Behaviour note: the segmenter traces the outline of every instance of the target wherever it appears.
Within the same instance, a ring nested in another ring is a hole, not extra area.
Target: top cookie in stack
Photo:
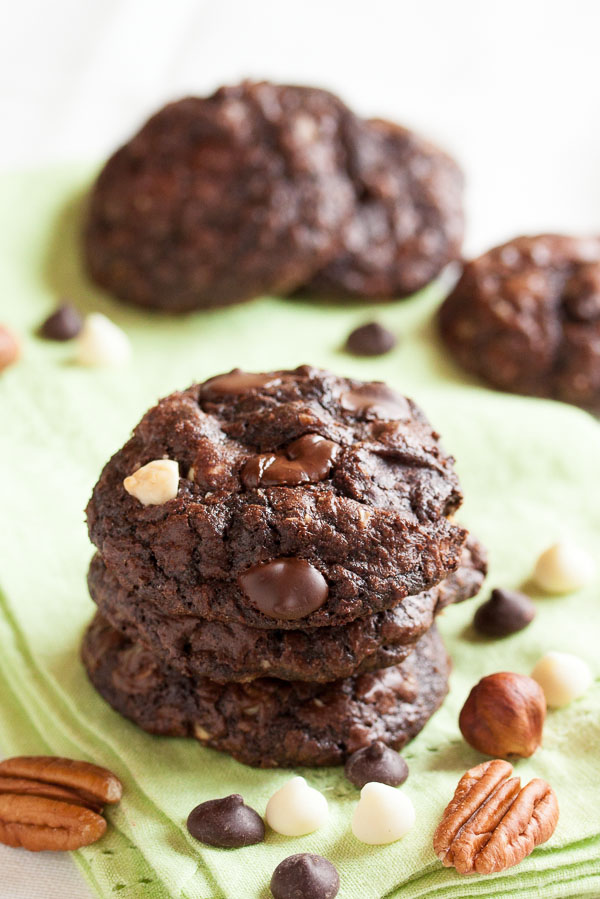
[[[151,732],[192,736],[253,765],[333,764],[378,738],[398,748],[419,731],[447,692],[448,659],[432,622],[442,607],[476,594],[486,572],[482,548],[452,518],[462,499],[452,461],[417,406],[380,383],[362,383],[305,366],[292,371],[251,374],[236,370],[167,397],[145,415],[130,440],[106,465],[88,507],[89,530],[98,551],[89,568],[89,588],[99,612],[84,641],[83,657],[93,683],[113,706]]]
[[[428,284],[446,264],[459,256],[463,236],[462,175],[455,162],[439,149],[408,130],[388,122],[358,119],[338,97],[320,89],[249,82],[221,88],[208,98],[190,97],[163,107],[105,164],[91,193],[84,239],[86,264],[93,279],[126,302],[173,312],[226,305],[264,294],[286,294],[303,287],[313,296],[387,298],[406,295]]]

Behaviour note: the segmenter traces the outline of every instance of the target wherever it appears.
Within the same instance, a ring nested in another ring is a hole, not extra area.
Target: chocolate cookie
[[[349,152],[349,170],[354,186],[354,210],[343,230],[343,243],[340,251],[302,288],[304,294],[337,298],[358,298],[387,299],[409,295],[431,282],[449,262],[459,257],[464,231],[464,217],[462,201],[463,176],[456,163],[445,153],[410,130],[384,120],[360,121],[355,119],[347,122]]]
[[[310,88],[248,82],[220,89],[208,98],[190,97],[164,107],[106,163],[92,191],[84,240],[87,267],[92,278],[124,301],[148,307],[176,311],[226,305],[266,293],[284,293],[297,287],[336,252],[340,227],[351,212],[352,190],[346,170],[346,153],[341,125],[352,114],[338,98],[325,91]]]
[[[322,685],[263,678],[247,683],[218,684],[206,678],[187,678],[172,669],[160,666],[154,654],[128,641],[97,614],[83,642],[82,658],[93,685],[115,709],[151,733],[178,736],[194,736],[205,745],[227,752],[243,763],[261,767],[340,764],[352,753],[378,739],[397,750],[418,733],[443,700],[448,688],[449,660],[435,626],[418,643],[413,653],[399,666]]]
[[[452,460],[441,448],[438,436],[415,404],[379,383],[362,383],[305,366],[292,371],[252,374],[235,371],[167,397],[145,415],[130,441],[107,463],[87,508],[89,532],[107,568],[123,587],[166,614],[189,615],[224,622],[243,622],[257,628],[292,629],[339,625],[397,605],[403,597],[427,590],[456,569],[467,533],[450,518],[462,500]],[[152,460],[176,460],[180,471],[177,495],[160,505],[144,505],[124,488],[124,479]]]
[[[600,238],[578,238],[556,235],[540,235],[531,237],[520,237],[493,249],[466,265],[462,277],[440,310],[440,326],[442,337],[458,361],[467,369],[481,376],[493,385],[507,391],[557,399],[595,409],[600,408]]]
[[[99,554],[92,561],[88,578],[90,593],[103,617],[130,640],[143,646],[174,669],[188,676],[206,676],[217,682],[246,681],[266,675],[287,680],[326,682],[361,672],[397,665],[405,659],[432,623],[436,614],[448,604],[463,601],[479,592],[487,568],[484,550],[476,540],[469,538],[462,555],[460,567],[444,581],[424,593],[407,597],[395,608],[344,625],[308,630],[259,630],[240,623],[223,623],[190,616],[170,616],[159,613],[155,605],[123,589],[116,578],[108,572]]]

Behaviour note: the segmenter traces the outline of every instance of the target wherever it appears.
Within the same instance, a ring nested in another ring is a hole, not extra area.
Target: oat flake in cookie
[[[346,152],[341,124],[353,114],[332,93],[312,88],[247,82],[221,89],[208,98],[189,97],[161,108],[105,165],[92,189],[85,233],[85,260],[92,279],[126,302],[173,312],[231,304],[265,293],[283,293],[295,289],[338,250],[340,228],[352,209],[352,189],[346,169]]]
[[[303,288],[303,294],[334,298],[358,298],[387,299],[409,295],[431,282],[448,263],[458,258],[463,238],[464,226],[462,173],[451,157],[413,132],[391,122],[380,120],[365,121],[354,119],[346,123],[349,158],[348,168],[354,185],[354,212],[344,227],[342,249]]]
[[[164,614],[191,615],[222,622],[238,622],[265,629],[303,629],[339,625],[396,606],[405,596],[421,593],[449,575],[458,566],[467,532],[451,519],[462,499],[453,464],[419,407],[382,384],[358,382],[305,366],[292,371],[251,374],[235,371],[167,397],[145,415],[130,440],[106,465],[87,508],[89,532],[109,573],[131,594],[138,594]],[[123,481],[152,460],[169,459],[179,464],[178,495],[161,505],[145,505],[125,490]],[[328,442],[326,457],[315,460],[312,443],[297,453],[299,440],[313,434]],[[255,572],[270,579],[269,602],[255,588]],[[294,578],[281,577],[294,559]],[[248,468],[259,476],[248,480]],[[297,585],[309,585],[306,595]]]
[[[440,310],[440,328],[443,339],[460,364],[500,389],[523,394],[559,399],[596,410],[600,409],[600,238],[578,238],[556,234],[517,238],[484,254],[466,265],[462,277]]]
[[[127,640],[97,614],[85,636],[82,649],[83,662],[96,689],[117,711],[151,733],[178,736],[194,736],[203,744],[228,753],[241,762],[258,767],[335,765],[343,762],[353,752],[378,740],[398,750],[420,731],[447,694],[450,662],[434,625],[402,665],[325,684],[293,683],[265,677],[248,683],[218,684],[206,678],[187,678],[160,663],[154,654]]]

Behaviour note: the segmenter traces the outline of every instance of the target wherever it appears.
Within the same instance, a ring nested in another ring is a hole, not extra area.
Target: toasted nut
[[[24,756],[11,758],[0,762],[0,776],[23,778],[63,787],[76,792],[79,796],[93,805],[114,804],[119,802],[122,796],[123,788],[118,778],[107,769],[90,763],[58,757],[37,756],[29,757]]]
[[[21,352],[20,343],[17,337],[9,329],[0,324],[0,372],[13,364],[19,359]]]
[[[42,851],[46,850],[59,851],[74,850],[97,841],[105,833],[107,825],[104,818],[87,808],[77,805],[36,796],[5,793],[0,796],[0,842],[13,847],[22,847],[31,851]]]
[[[498,872],[517,864],[551,836],[557,824],[559,812],[556,796],[549,784],[537,777],[521,790],[519,778],[511,777],[514,768],[502,759],[483,763],[466,772],[459,782],[453,798],[445,810],[433,839],[434,850],[446,868],[454,866],[460,874],[478,873],[487,874]]]
[[[177,496],[179,481],[179,467],[177,462],[169,459],[152,460],[124,479],[123,484],[126,491],[144,505],[161,505]]]
[[[103,810],[103,803],[91,801],[82,797],[74,790],[39,781],[22,778],[0,776],[0,794],[10,793],[22,795],[32,795],[66,802],[72,804],[85,806],[99,813]]]
[[[464,739],[474,748],[487,755],[503,757],[512,756],[530,757],[541,743],[543,725],[546,713],[546,701],[541,687],[531,678],[524,675],[506,672],[500,672],[483,678],[472,690],[460,713],[459,726]]]

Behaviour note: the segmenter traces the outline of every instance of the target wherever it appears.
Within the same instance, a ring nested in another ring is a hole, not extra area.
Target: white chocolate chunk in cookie
[[[144,505],[160,505],[176,497],[179,483],[179,467],[177,462],[169,459],[161,459],[151,461],[123,480],[123,485],[126,491],[137,499]]]

